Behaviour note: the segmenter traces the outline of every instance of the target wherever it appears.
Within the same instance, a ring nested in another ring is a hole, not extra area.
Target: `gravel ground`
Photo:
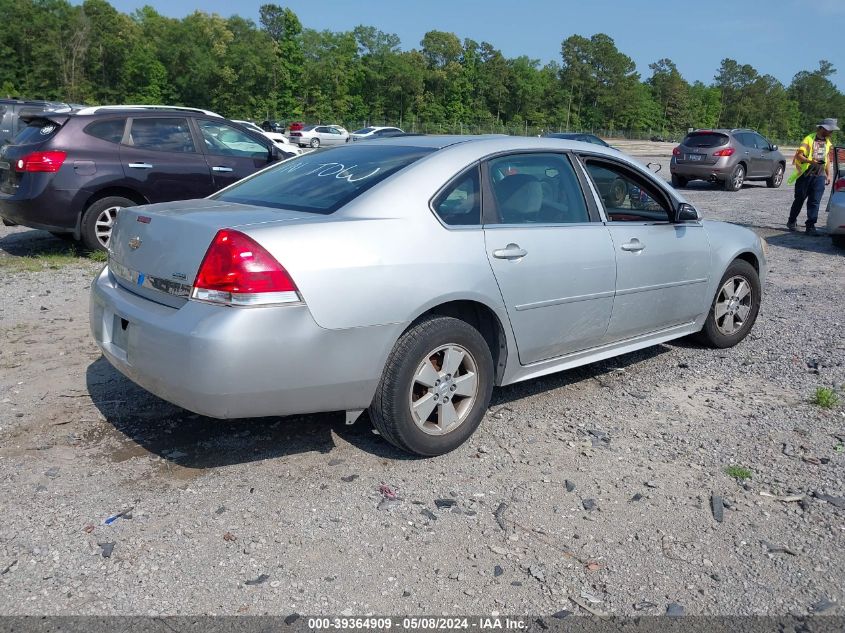
[[[834,251],[828,238],[783,232],[792,189],[751,184],[732,194],[698,182],[686,194],[705,216],[748,225],[769,240],[770,274],[759,319],[750,337],[732,350],[709,350],[684,340],[497,391],[480,431],[461,449],[438,459],[410,459],[373,435],[367,419],[347,428],[340,414],[218,422],[188,413],[145,393],[111,369],[88,337],[87,288],[99,265],[87,260],[44,272],[9,272],[14,258],[58,247],[49,233],[0,227],[0,500],[0,614],[490,614],[584,613],[576,602],[616,615],[658,615],[681,606],[686,614],[845,614],[845,451],[845,408],[820,409],[809,401],[817,387],[845,384],[845,251]],[[731,466],[747,468],[751,476],[742,483],[725,472]],[[724,504],[722,522],[714,517],[713,501]]]

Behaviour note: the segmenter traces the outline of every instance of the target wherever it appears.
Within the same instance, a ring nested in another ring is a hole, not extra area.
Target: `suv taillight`
[[[835,181],[834,186],[834,192],[845,192],[845,178],[840,178]]]
[[[222,229],[216,234],[201,263],[191,294],[192,299],[233,306],[254,306],[292,303],[301,301],[295,284],[283,266],[265,249],[245,234],[229,229]]]
[[[732,156],[735,152],[734,148],[729,147],[724,149],[713,152],[713,156],[720,157],[727,157]]]
[[[15,170],[19,172],[44,172],[53,173],[58,172],[67,156],[66,152],[60,151],[46,151],[42,152],[33,152],[19,159],[15,163]]]
[[[679,146],[677,147],[675,147],[672,152],[673,156],[677,157],[681,156],[681,151]]]

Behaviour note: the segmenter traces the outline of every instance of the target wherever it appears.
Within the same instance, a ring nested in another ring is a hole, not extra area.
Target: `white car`
[[[315,149],[322,146],[330,146],[346,143],[350,136],[348,131],[344,128],[338,125],[308,125],[299,130],[290,132],[289,136],[291,143],[304,147],[310,147]]]
[[[267,132],[254,123],[242,120],[233,120],[233,122],[237,123],[253,131],[261,134],[272,141],[286,152],[299,155],[303,152],[298,146],[291,143],[283,134],[275,132]]]
[[[845,248],[845,148],[837,147],[834,154],[833,184],[827,207],[828,214],[827,223],[827,230],[836,246]]]
[[[355,131],[350,134],[350,140],[352,141],[367,140],[377,138],[390,137],[404,134],[404,131],[397,127],[379,126],[370,126]]]

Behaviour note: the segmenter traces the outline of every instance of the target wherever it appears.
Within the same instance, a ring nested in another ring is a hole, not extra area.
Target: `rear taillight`
[[[845,178],[840,178],[835,181],[834,186],[834,192],[845,192]]]
[[[42,152],[33,152],[17,160],[15,164],[15,170],[19,172],[44,172],[53,173],[58,172],[67,156],[66,152],[60,151],[46,151]]]
[[[727,157],[732,156],[735,152],[734,148],[729,147],[724,149],[713,152],[713,156],[720,157]]]
[[[675,147],[672,152],[673,156],[677,157],[681,156],[681,152],[680,147]]]
[[[293,303],[301,301],[294,282],[281,264],[265,249],[245,234],[229,229],[222,229],[216,234],[203,259],[193,286],[191,297],[197,300],[233,306],[254,306]]]

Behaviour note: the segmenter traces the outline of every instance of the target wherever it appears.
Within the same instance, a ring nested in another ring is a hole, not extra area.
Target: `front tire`
[[[768,188],[779,188],[783,182],[783,178],[785,171],[785,167],[783,164],[779,164],[772,176],[766,180],[766,184]]]
[[[725,348],[734,346],[744,339],[751,329],[758,315],[761,295],[761,289],[758,272],[746,261],[737,259],[730,264],[719,283],[718,288],[703,328],[698,337],[700,341],[709,346],[717,348]]]
[[[117,196],[109,196],[93,202],[86,210],[83,216],[81,230],[83,244],[92,251],[107,251],[113,226],[120,208],[136,206],[135,202],[129,199]]]
[[[451,317],[435,316],[419,321],[400,337],[390,354],[370,409],[370,416],[374,426],[385,439],[400,449],[423,456],[436,456],[450,452],[465,442],[478,427],[487,409],[492,393],[494,368],[489,346],[481,334],[466,322]]]
[[[724,181],[724,190],[734,192],[740,190],[745,179],[746,173],[745,168],[742,164],[738,164],[729,177]]]

